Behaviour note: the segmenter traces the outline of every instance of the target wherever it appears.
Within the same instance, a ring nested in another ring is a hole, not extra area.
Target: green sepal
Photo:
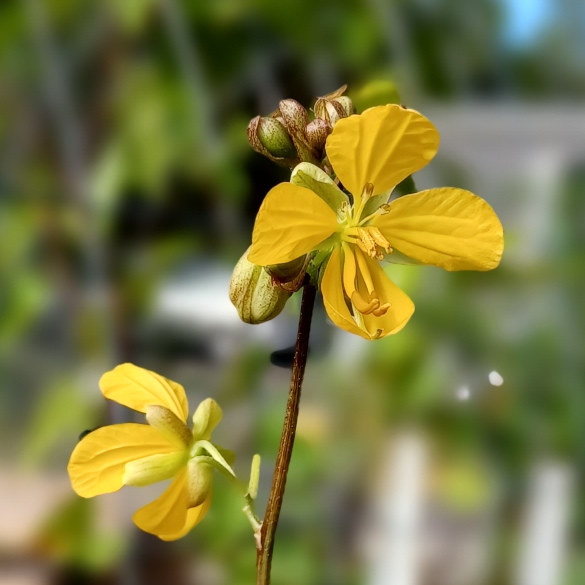
[[[312,164],[306,162],[302,162],[293,169],[291,176],[290,182],[298,186],[306,188],[312,191],[327,203],[331,209],[337,213],[340,209],[343,203],[349,203],[348,198],[335,183],[323,170]]]

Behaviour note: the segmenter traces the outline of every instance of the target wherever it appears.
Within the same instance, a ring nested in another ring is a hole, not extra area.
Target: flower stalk
[[[288,398],[282,434],[277,456],[270,494],[265,515],[257,541],[257,585],[269,585],[272,559],[275,537],[293,448],[297,425],[302,383],[307,359],[310,331],[313,311],[316,294],[316,288],[307,282],[303,289],[299,323]]]

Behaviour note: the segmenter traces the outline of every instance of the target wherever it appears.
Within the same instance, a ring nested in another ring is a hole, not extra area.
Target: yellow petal
[[[165,406],[185,423],[188,413],[188,404],[184,389],[180,384],[173,382],[154,372],[141,368],[129,363],[118,366],[114,369],[104,374],[100,380],[100,388],[105,397],[137,411],[145,413],[148,406]]]
[[[317,245],[328,238],[338,229],[337,216],[324,200],[308,189],[288,183],[281,183],[272,189],[266,196],[257,215],[252,238],[252,245],[248,257],[249,262],[263,266],[291,261],[315,249]]]
[[[68,471],[73,488],[78,495],[87,498],[106,493],[117,491],[124,485],[123,480],[126,464],[132,461],[157,454],[166,454],[176,452],[178,448],[157,430],[147,425],[130,423],[102,427],[90,433],[79,442],[72,453],[68,467]]]
[[[133,516],[133,520],[138,527],[144,531],[158,536],[164,540],[174,540],[183,536],[196,524],[202,520],[209,508],[210,499],[196,508],[188,509],[187,504],[188,499],[187,486],[187,473],[185,468],[173,481],[161,496],[149,504],[139,509]]]
[[[372,183],[374,187],[373,194],[377,195],[392,188],[409,175],[423,168],[436,154],[440,139],[437,130],[429,120],[416,111],[393,104],[371,108],[360,115],[355,115],[339,120],[326,143],[326,152],[333,169],[345,188],[358,197],[367,183]]]
[[[123,479],[124,485],[128,485],[141,487],[169,479],[175,476],[182,466],[186,464],[188,456],[187,451],[181,451],[174,453],[153,455],[130,462],[126,464]]]
[[[372,314],[362,316],[365,327],[371,339],[380,338],[397,333],[405,326],[414,312],[414,305],[409,297],[391,281],[382,268],[377,260],[365,256],[366,261],[373,284],[381,305],[390,304],[390,306],[385,314],[381,316],[376,316]],[[364,296],[368,293],[363,281],[358,277],[358,292]]]
[[[172,541],[181,538],[190,532],[191,529],[204,519],[210,507],[212,499],[212,493],[210,492],[204,503],[197,507],[191,508],[188,509],[186,520],[182,528],[177,532],[158,535],[160,539],[166,541]]]
[[[365,338],[369,340],[370,337],[368,333],[358,327],[348,308],[343,291],[342,276],[343,272],[342,267],[342,256],[339,247],[335,247],[327,264],[321,284],[321,290],[323,297],[324,305],[328,315],[335,325],[345,330]]]
[[[389,214],[376,216],[371,223],[379,228],[392,246],[404,254],[425,264],[438,266],[447,270],[490,270],[498,266],[503,252],[503,228],[497,216],[488,203],[468,191],[454,188],[440,188],[420,192],[402,197],[391,203]]]

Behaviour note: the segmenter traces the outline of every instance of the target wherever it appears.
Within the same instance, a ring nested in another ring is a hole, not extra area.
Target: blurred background
[[[4,0],[0,6],[0,585],[90,584],[243,585],[255,582],[255,549],[239,496],[217,476],[211,513],[188,537],[169,545],[138,531],[130,520],[134,510],[156,496],[156,488],[131,488],[89,501],[73,495],[65,468],[80,433],[103,424],[141,419],[102,398],[97,385],[102,372],[128,360],[184,384],[193,410],[208,395],[224,406],[224,419],[213,438],[237,452],[236,472],[246,480],[253,452],[263,456],[258,510],[264,510],[282,423],[290,371],[270,364],[270,354],[294,343],[299,302],[294,297],[278,319],[259,327],[241,324],[226,294],[232,267],[249,244],[254,217],[266,191],[289,175],[249,148],[245,130],[251,117],[272,112],[283,98],[295,98],[309,108],[313,99],[346,84],[359,109],[390,100],[396,84],[403,103],[425,113],[441,131],[442,147],[433,163],[415,176],[418,189],[447,185],[471,189],[490,202],[504,223],[507,250],[496,272],[449,274],[433,268],[391,266],[387,272],[414,299],[417,309],[409,325],[397,336],[371,344],[332,327],[317,306],[297,440],[274,554],[274,585],[582,585],[585,581],[585,198],[585,5],[578,0],[142,0]]]

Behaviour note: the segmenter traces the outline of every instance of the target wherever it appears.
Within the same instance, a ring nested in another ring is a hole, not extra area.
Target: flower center
[[[368,183],[364,188],[360,197],[355,198],[355,205],[345,204],[341,210],[339,220],[341,227],[341,243],[344,254],[343,269],[343,285],[345,296],[349,301],[354,317],[360,326],[363,326],[363,320],[365,315],[372,315],[379,317],[385,314],[390,307],[390,303],[382,303],[375,289],[367,258],[382,260],[384,255],[392,252],[391,245],[378,228],[367,224],[375,215],[388,213],[390,207],[384,204],[372,211],[368,209],[367,203],[371,200],[373,193],[373,185]]]
[[[373,212],[365,217],[362,217],[367,207],[367,202],[371,199],[373,192],[373,184],[367,183],[364,188],[362,193],[353,206],[348,204],[344,205],[341,211],[340,218],[340,222],[343,227],[341,233],[342,242],[346,242],[350,244],[359,246],[360,250],[372,258],[383,259],[384,253],[388,254],[392,252],[390,244],[377,227],[366,225],[375,215],[388,213],[389,209],[388,205],[382,205]]]

